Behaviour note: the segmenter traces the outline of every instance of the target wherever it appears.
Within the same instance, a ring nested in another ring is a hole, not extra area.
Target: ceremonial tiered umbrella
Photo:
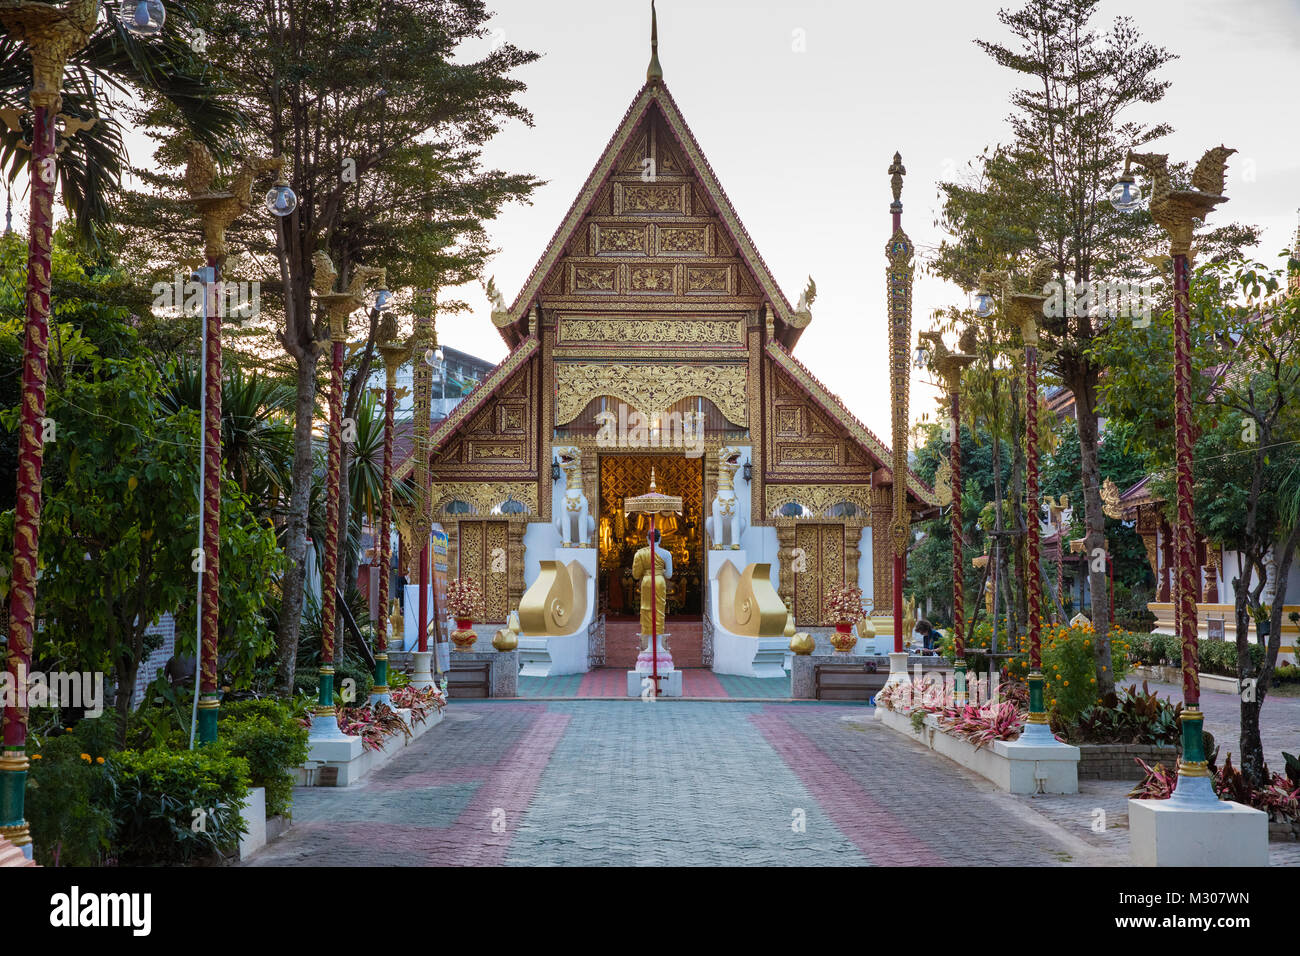
[[[655,560],[655,544],[656,516],[662,514],[682,515],[683,501],[680,496],[663,494],[656,489],[654,471],[652,467],[648,493],[624,499],[624,514],[629,515],[634,513],[647,514],[650,520],[649,533],[651,587],[651,616],[652,632],[651,637],[652,675],[655,697],[660,695],[658,670],[657,599]]]

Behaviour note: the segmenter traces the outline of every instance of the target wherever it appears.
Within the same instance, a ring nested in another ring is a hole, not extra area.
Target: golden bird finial
[[[646,76],[647,83],[662,82],[663,78],[663,71],[658,58],[657,51],[658,44],[657,35],[657,17],[654,0],[652,0],[651,57]]]

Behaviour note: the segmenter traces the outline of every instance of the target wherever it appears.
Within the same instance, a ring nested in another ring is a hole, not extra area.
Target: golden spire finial
[[[903,182],[903,176],[906,175],[906,170],[902,163],[901,154],[897,151],[894,155],[892,163],[887,171],[891,178],[891,186],[894,202],[898,204],[901,200],[901,194]]]
[[[655,476],[654,467],[652,466],[649,485],[649,490],[653,492],[656,490]]]
[[[663,71],[658,59],[657,50],[658,43],[657,38],[657,18],[654,0],[652,1],[651,57],[646,76],[647,83],[659,82],[663,81]]]

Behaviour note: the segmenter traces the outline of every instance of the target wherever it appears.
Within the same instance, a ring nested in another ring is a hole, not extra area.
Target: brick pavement
[[[443,723],[355,787],[296,789],[293,829],[249,860],[249,865],[614,864],[860,865],[1069,864],[1123,861],[1111,847],[1097,846],[955,765],[868,719],[871,711],[858,705],[608,700],[454,702]]]
[[[570,698],[622,698],[627,696],[626,673],[629,668],[603,667],[581,674],[542,678],[532,677],[519,677],[519,697]],[[773,697],[786,698],[789,694],[789,681],[780,679],[761,680],[717,675],[707,668],[683,668],[683,697],[725,699],[733,697]]]

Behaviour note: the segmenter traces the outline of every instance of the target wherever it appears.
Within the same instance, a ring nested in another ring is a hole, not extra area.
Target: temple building
[[[603,613],[608,623],[603,663],[617,667],[634,658],[638,594],[629,574],[633,553],[645,544],[645,516],[624,514],[623,499],[645,493],[653,476],[659,490],[683,499],[682,513],[661,520],[662,542],[674,561],[667,608],[678,666],[711,666],[726,673],[775,674],[756,649],[760,640],[779,639],[788,606],[801,630],[831,625],[823,599],[831,587],[846,582],[861,585],[872,616],[891,615],[891,450],[796,358],[798,341],[812,319],[810,293],[793,306],[767,267],[666,86],[655,54],[642,86],[512,304],[498,296],[491,318],[510,352],[430,435],[433,520],[446,532],[449,574],[477,578],[484,593],[476,624],[488,634],[521,609],[523,659],[539,673],[568,673],[602,662],[586,643],[589,623]],[[909,473],[907,501],[915,517],[937,507],[934,490]],[[413,473],[410,457],[395,472],[399,480]],[[887,333],[883,320],[872,333],[884,344]]]

